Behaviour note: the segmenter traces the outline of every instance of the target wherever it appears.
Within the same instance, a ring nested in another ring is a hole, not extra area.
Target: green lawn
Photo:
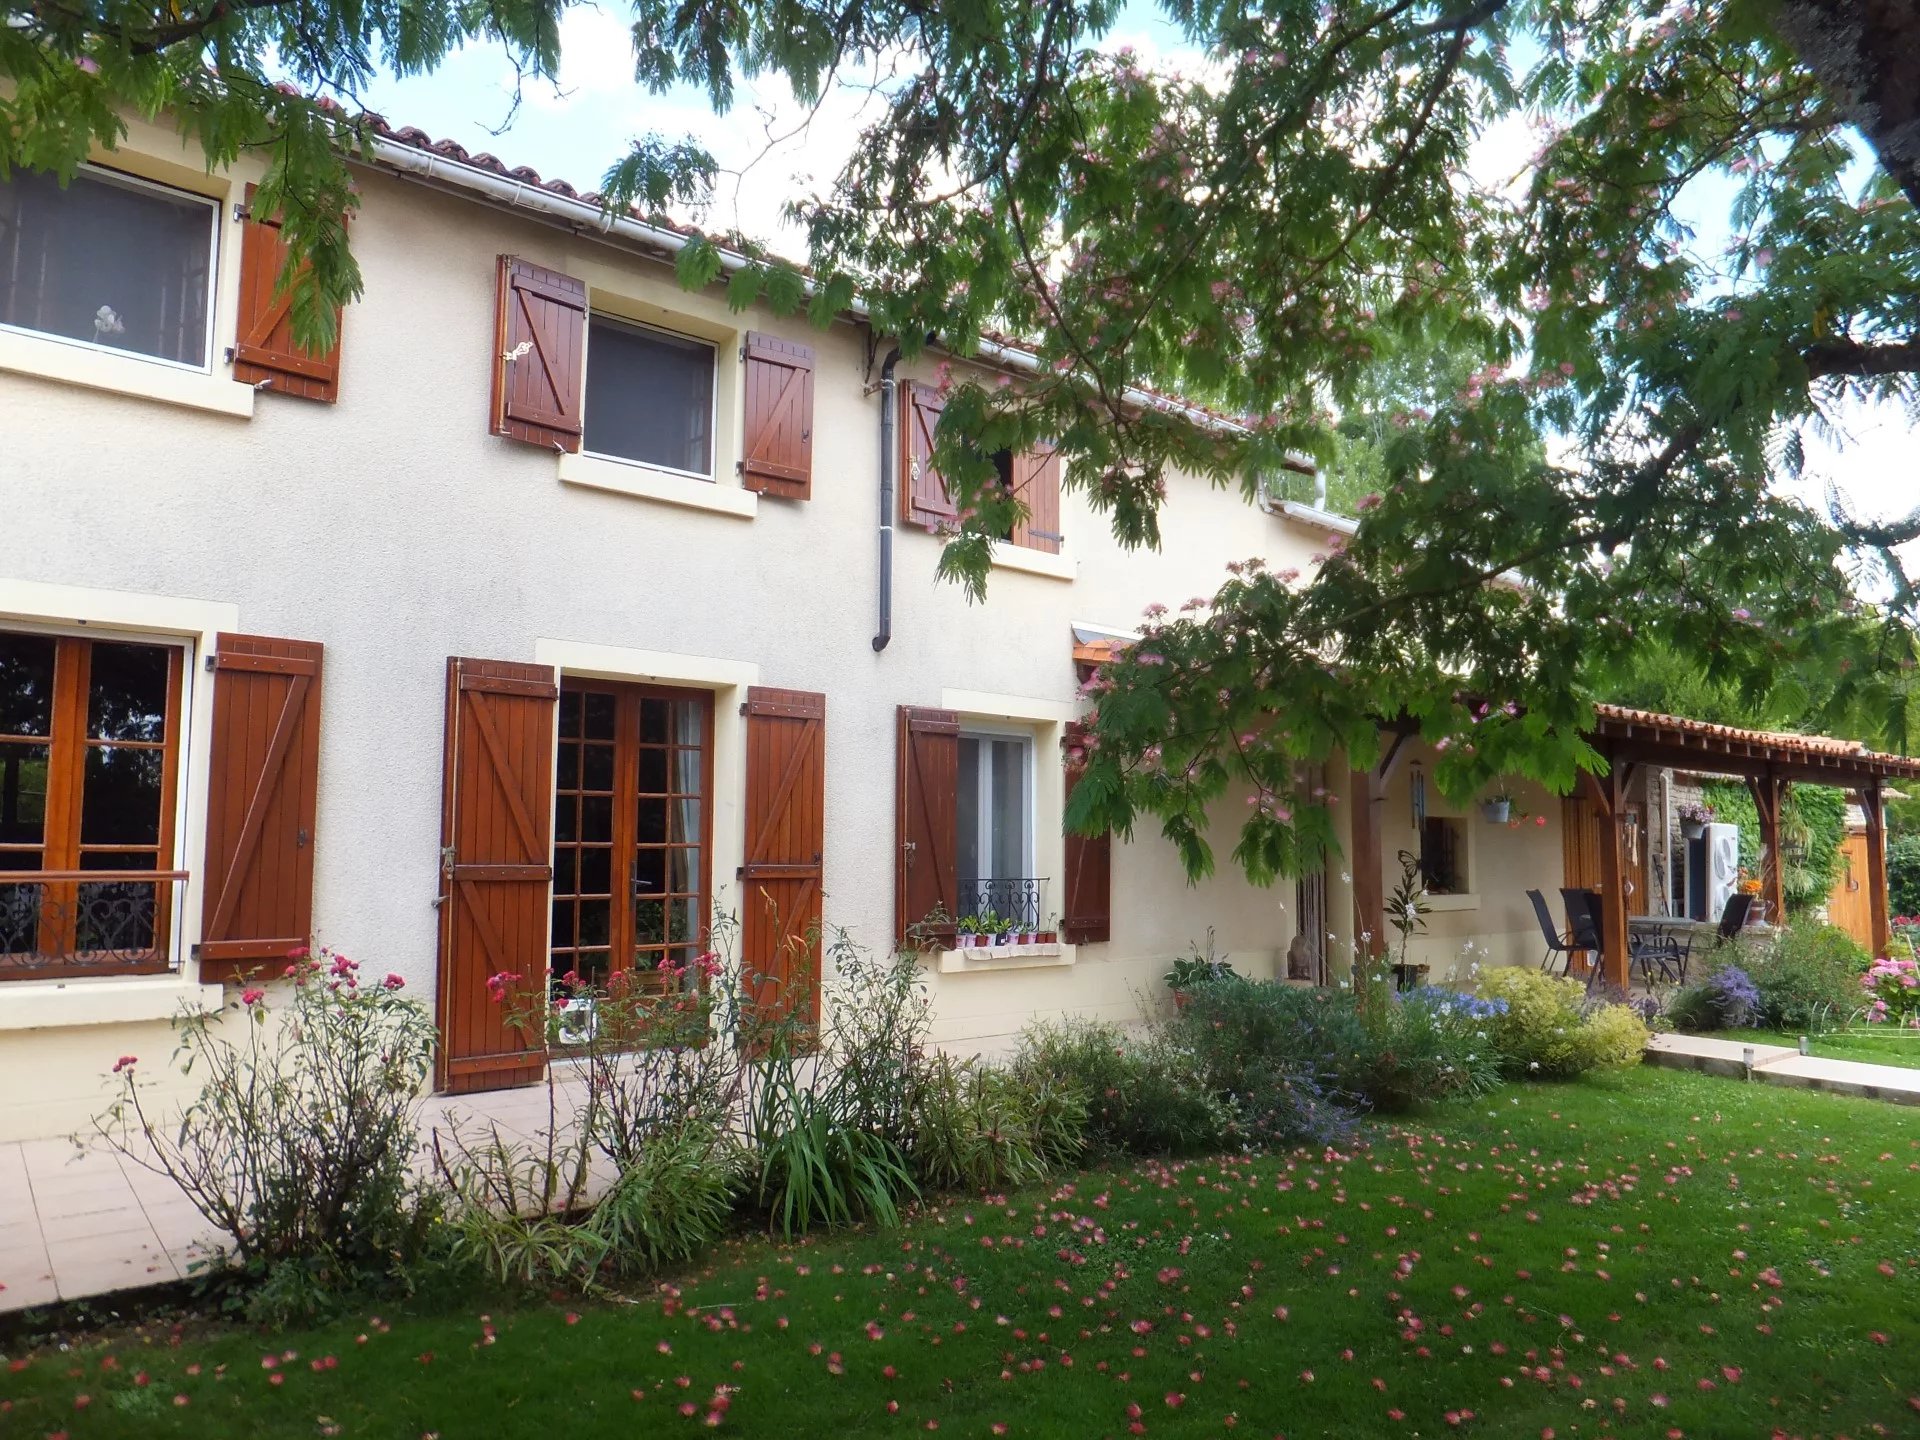
[[[1079,1176],[1048,1193],[951,1203],[898,1232],[790,1246],[739,1240],[674,1290],[594,1303],[558,1300],[424,1313],[393,1309],[306,1334],[150,1330],[28,1355],[0,1374],[5,1436],[478,1437],[672,1436],[704,1429],[762,1436],[1165,1436],[1731,1436],[1920,1434],[1920,1111],[1649,1068],[1575,1086],[1535,1086],[1435,1112],[1355,1153],[1212,1160]]]
[[[1859,1061],[1920,1069],[1920,1031],[1890,1029],[1872,1030],[1856,1029],[1847,1031],[1808,1036],[1810,1053],[1818,1057]],[[1722,1038],[1754,1044],[1797,1046],[1799,1035],[1763,1030],[1731,1030],[1713,1033],[1712,1038]]]

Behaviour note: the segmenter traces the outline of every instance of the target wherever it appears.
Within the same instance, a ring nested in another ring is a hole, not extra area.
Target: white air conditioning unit
[[[1728,899],[1736,892],[1740,878],[1739,837],[1738,825],[1715,823],[1706,826],[1704,838],[1706,853],[1706,919],[1717,922],[1724,910]]]

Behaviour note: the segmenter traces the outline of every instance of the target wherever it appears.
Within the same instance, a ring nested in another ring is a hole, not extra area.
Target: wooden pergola
[[[1920,780],[1920,759],[1876,753],[1855,742],[1828,737],[1744,729],[1613,705],[1600,705],[1587,740],[1608,762],[1605,774],[1581,773],[1581,791],[1601,820],[1601,926],[1604,979],[1623,990],[1628,988],[1630,965],[1626,854],[1621,821],[1629,785],[1641,765],[1743,778],[1753,795],[1760,820],[1763,849],[1762,894],[1771,916],[1785,916],[1779,827],[1786,784],[1809,783],[1843,788],[1859,797],[1866,817],[1867,873],[1873,950],[1883,956],[1890,941],[1883,790],[1890,779]],[[1380,808],[1389,782],[1406,749],[1408,727],[1397,726],[1377,766],[1351,772],[1354,932],[1376,956],[1386,952]]]

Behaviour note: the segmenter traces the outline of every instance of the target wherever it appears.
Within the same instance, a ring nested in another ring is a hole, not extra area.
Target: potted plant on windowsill
[[[959,920],[956,927],[957,937],[956,948],[963,949],[972,948],[981,942],[979,917],[968,915]]]
[[[1058,917],[1054,915],[1047,920],[1046,927],[1039,931],[1036,938],[1038,943],[1044,945],[1059,944]]]
[[[1513,802],[1511,795],[1503,791],[1494,794],[1482,802],[1483,813],[1488,822],[1498,824],[1507,824],[1511,814]]]
[[[1715,812],[1713,807],[1702,802],[1688,802],[1679,806],[1677,812],[1684,838],[1691,840],[1701,838],[1707,825],[1715,820]]]

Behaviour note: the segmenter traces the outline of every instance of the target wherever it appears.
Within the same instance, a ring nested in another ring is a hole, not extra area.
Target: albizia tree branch
[[[731,0],[624,0],[641,85],[698,85],[724,111],[741,76],[776,77],[809,107],[847,70],[897,75],[833,183],[797,201],[809,277],[759,250],[727,280],[731,302],[800,306],[828,325],[857,297],[879,338],[966,355],[987,333],[1015,334],[1042,362],[1022,384],[978,385],[956,369],[934,457],[964,518],[941,569],[977,592],[1018,510],[987,456],[1055,444],[1072,485],[1124,545],[1157,545],[1162,509],[1195,482],[1259,491],[1299,456],[1328,459],[1345,424],[1379,435],[1359,532],[1293,578],[1247,563],[1109,675],[1078,819],[1157,817],[1197,869],[1211,863],[1208,810],[1236,787],[1251,797],[1239,862],[1263,879],[1313,859],[1334,833],[1326,801],[1298,776],[1367,749],[1382,715],[1448,742],[1442,782],[1467,788],[1498,772],[1572,783],[1585,705],[1625,682],[1649,647],[1674,649],[1732,691],[1761,694],[1794,667],[1848,667],[1845,684],[1799,688],[1860,698],[1856,718],[1875,711],[1874,686],[1911,658],[1919,592],[1900,565],[1915,520],[1826,516],[1781,498],[1775,486],[1838,397],[1913,403],[1920,392],[1920,17],[1891,0],[1273,0],[1256,7],[1159,0],[1188,48],[1154,63],[1113,41],[1120,0]],[[270,157],[258,204],[286,213],[297,334],[321,339],[360,285],[343,218],[355,204],[348,161],[366,128],[332,105],[383,71],[412,74],[475,42],[501,45],[523,77],[555,74],[565,0],[365,5],[355,0],[234,0],[177,13],[128,0],[0,0],[0,165],[71,171],[132,112],[172,114],[219,165],[250,149]],[[606,204],[655,209],[699,195],[718,169],[701,147],[649,136],[608,170]],[[1487,132],[1534,126],[1537,145],[1516,178],[1474,174]],[[1862,609],[1849,584],[1864,557],[1891,579],[1884,610]],[[679,258],[683,284],[714,284],[721,255],[697,240]],[[1236,423],[1204,425],[1150,393],[1177,395]]]

